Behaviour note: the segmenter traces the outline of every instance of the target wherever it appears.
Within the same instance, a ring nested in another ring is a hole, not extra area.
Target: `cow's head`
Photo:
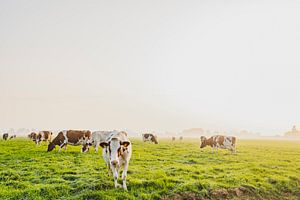
[[[53,150],[55,148],[55,144],[52,142],[50,142],[48,146],[48,151],[47,149],[48,152]]]
[[[81,152],[84,153],[89,151],[89,147],[93,145],[93,141],[89,139],[90,140],[88,140],[83,144]]]
[[[108,150],[110,162],[110,164],[114,166],[118,166],[120,164],[119,159],[119,155],[120,157],[123,153],[123,149],[127,147],[131,144],[129,141],[120,141],[120,140],[116,138],[112,138],[109,142],[101,142],[100,145],[103,148],[107,148]]]
[[[84,134],[83,139],[82,137],[82,142],[83,144],[81,152],[84,153],[89,151],[89,147],[92,146],[93,142],[91,135],[91,132],[90,131],[86,131]]]
[[[158,144],[157,136],[156,135],[152,135],[152,139],[151,137],[152,142],[155,142],[153,143]]]
[[[205,136],[201,136],[200,139],[201,139],[201,143],[200,148],[204,148],[206,145],[206,137]]]

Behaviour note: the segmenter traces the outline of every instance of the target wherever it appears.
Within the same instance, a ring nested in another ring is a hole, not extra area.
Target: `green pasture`
[[[26,139],[18,139],[6,141],[0,140],[0,199],[92,199],[201,199],[300,199],[300,141],[238,140],[237,145],[237,153],[233,154],[225,149],[213,153],[209,147],[199,149],[199,140],[186,140],[180,141],[162,140],[158,144],[144,143],[139,139],[132,140],[133,150],[133,155],[130,163],[127,180],[128,192],[124,192],[121,188],[117,189],[113,187],[112,177],[108,177],[107,172],[102,156],[101,149],[96,155],[93,148],[86,154],[80,153],[80,146],[74,147],[69,145],[67,151],[58,152],[58,147],[51,152],[46,152],[47,143],[37,147],[33,142]]]

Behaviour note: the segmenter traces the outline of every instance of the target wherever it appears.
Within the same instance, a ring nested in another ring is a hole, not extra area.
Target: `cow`
[[[29,140],[30,139],[36,143],[37,138],[38,134],[34,132],[31,132],[28,136]]]
[[[8,133],[4,133],[3,136],[3,140],[7,140],[9,135]]]
[[[179,140],[183,140],[183,136],[180,136]]]
[[[16,135],[12,135],[9,139],[13,139],[16,138]]]
[[[33,134],[36,134],[33,132],[29,134],[26,136],[30,139],[34,138],[33,137]]]
[[[144,133],[146,134],[142,134],[142,137],[144,142],[149,141],[154,142],[152,143],[158,144],[157,136],[153,134],[149,133]]]
[[[172,141],[175,141],[176,138],[174,137],[172,137]]]
[[[113,131],[94,131],[93,133],[92,131],[92,136],[91,143],[88,143],[84,144],[82,148],[82,152],[87,152],[89,148],[87,147],[90,146],[94,146],[95,150],[95,154],[96,152],[97,154],[100,143],[106,141],[106,140],[111,133]]]
[[[67,144],[76,145],[80,145],[80,144],[84,145],[87,143],[91,143],[91,131],[87,130],[65,130],[60,132],[59,132],[57,136],[49,143],[48,148],[48,152],[53,150],[57,144],[59,147],[59,152],[60,152],[62,147],[64,147],[66,151]]]
[[[119,185],[117,181],[119,176],[119,171],[122,167],[123,168],[122,177],[123,184],[123,188],[126,192],[127,190],[126,179],[129,163],[132,153],[132,145],[127,136],[127,133],[123,131],[112,131],[106,140],[106,141],[100,143],[100,145],[103,149],[102,155],[105,162],[108,168],[108,174],[113,173],[114,183],[116,189]]]
[[[236,151],[236,138],[232,136],[215,135],[207,139],[205,136],[201,136],[201,143],[200,148],[204,148],[206,146],[211,146],[213,151],[214,151],[215,148],[217,152],[218,150],[218,148],[224,149],[228,149],[235,153]]]
[[[42,141],[48,141],[49,143],[51,142],[53,133],[50,131],[39,131],[39,133],[35,135],[35,139],[34,139],[37,145],[41,144]]]

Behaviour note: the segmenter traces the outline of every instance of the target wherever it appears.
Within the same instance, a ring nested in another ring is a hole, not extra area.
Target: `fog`
[[[294,125],[300,126],[300,66],[300,20],[300,2],[296,1],[133,1],[50,1],[4,1],[0,1],[0,129],[17,128],[56,129],[99,129],[103,130],[122,129],[137,131],[169,131],[178,132],[184,129],[198,127],[220,131],[247,130],[268,135],[276,135],[288,131]]]

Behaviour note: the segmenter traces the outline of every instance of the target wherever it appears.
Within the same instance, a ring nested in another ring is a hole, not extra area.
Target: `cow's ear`
[[[104,148],[108,146],[110,144],[107,142],[101,142],[100,145],[103,149]]]
[[[130,142],[128,141],[123,141],[119,143],[125,147],[129,146],[130,144]]]

